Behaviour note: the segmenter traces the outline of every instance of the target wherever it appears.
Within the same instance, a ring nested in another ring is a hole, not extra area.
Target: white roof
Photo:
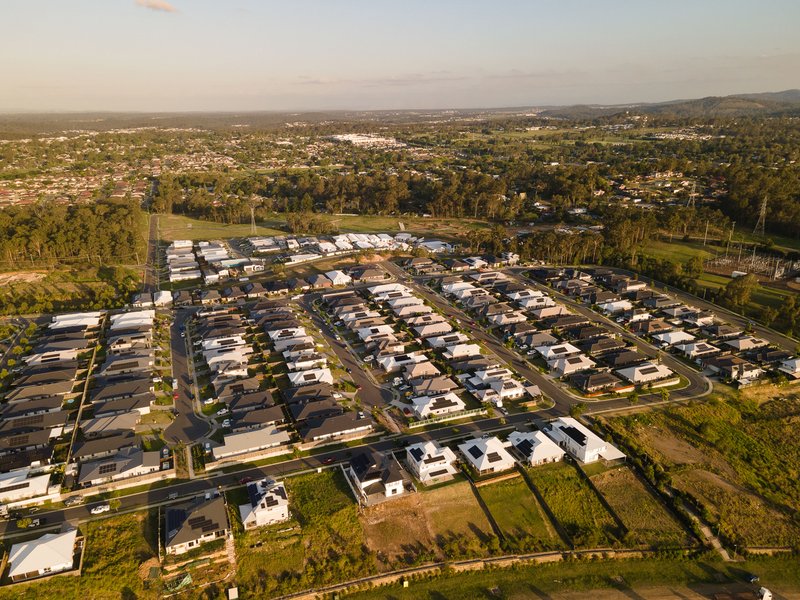
[[[566,452],[541,431],[529,432],[522,432],[514,431],[509,435],[508,440],[517,448],[522,441],[528,441],[531,445],[530,451],[527,453],[518,448],[530,460],[534,462],[555,457],[563,457]]]
[[[503,470],[512,468],[515,462],[513,458],[506,449],[505,445],[496,437],[474,439],[458,445],[458,448],[468,461],[479,471],[483,471],[491,468],[494,470]]]
[[[55,534],[46,534],[32,541],[19,543],[12,546],[9,555],[9,578],[31,572],[40,572],[46,569],[65,570],[65,565],[72,565],[77,529],[63,533]]]
[[[653,339],[657,340],[668,345],[672,345],[684,342],[689,342],[695,339],[693,335],[681,330],[672,331],[653,335]]]

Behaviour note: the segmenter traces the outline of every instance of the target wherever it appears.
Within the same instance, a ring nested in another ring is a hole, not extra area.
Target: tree
[[[749,303],[753,292],[757,289],[758,285],[757,277],[753,274],[749,274],[732,279],[726,286],[722,292],[720,299],[726,304],[731,307],[741,309]]]
[[[109,506],[111,510],[118,511],[121,506],[121,500],[118,498],[113,498],[109,500]]]
[[[666,388],[662,388],[660,391],[661,400],[662,402],[666,402],[668,401],[670,397],[670,393],[669,392]]]
[[[638,404],[639,400],[639,396],[638,392],[634,391],[628,396],[629,404],[634,405]]]
[[[570,417],[577,418],[584,414],[588,407],[585,402],[577,402],[579,403],[574,403],[570,406],[569,411]]]

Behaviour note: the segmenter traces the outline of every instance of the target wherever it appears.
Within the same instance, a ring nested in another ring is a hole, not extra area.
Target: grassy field
[[[406,216],[400,217],[331,215],[320,214],[314,215],[335,225],[340,232],[380,232],[393,233],[404,231],[417,235],[442,237],[451,239],[463,237],[468,231],[490,227],[485,221],[470,219],[443,219]],[[234,224],[225,224],[196,219],[180,215],[159,215],[160,239],[167,242],[177,239],[207,240],[251,236],[250,223]],[[280,214],[269,219],[257,222],[257,235],[286,235],[285,220]]]
[[[563,545],[552,525],[547,518],[538,502],[522,477],[507,480],[480,487],[479,492],[498,526],[514,548],[526,552],[559,548]]]
[[[422,509],[430,525],[432,536],[447,557],[481,556],[487,553],[484,545],[492,534],[492,528],[471,490],[469,483],[465,481],[460,481],[421,493]]]
[[[560,462],[529,468],[528,473],[530,478],[555,516],[572,540],[576,547],[600,547],[614,543],[616,524],[611,516],[602,505],[596,494],[571,464]]]
[[[800,524],[792,516],[800,512],[800,481],[798,474],[800,447],[796,433],[797,421],[800,414],[800,395],[790,389],[771,386],[760,386],[740,392],[725,387],[703,401],[640,415],[610,419],[608,423],[627,444],[648,456],[671,477],[674,486],[692,496],[712,523],[718,524],[722,534],[737,545],[791,545],[800,540]]]
[[[87,538],[83,572],[80,577],[60,576],[44,581],[8,589],[0,588],[0,599],[16,600],[25,599],[85,598],[95,600],[117,600],[124,598],[154,599],[160,597],[157,580],[152,589],[145,589],[144,582],[138,571],[143,564],[157,566],[157,555],[155,546],[156,534],[152,529],[152,521],[145,512],[117,516],[85,524],[80,528]]]
[[[677,520],[649,491],[626,465],[606,470],[591,477],[593,483],[618,515],[629,531],[626,541],[632,544],[658,548],[681,547],[696,545],[696,541],[686,531]]]
[[[364,533],[356,511],[356,506],[342,473],[337,470],[327,470],[323,472],[297,476],[285,480],[290,501],[290,511],[295,523],[276,525],[255,535],[261,536],[262,546],[251,547],[259,542],[250,535],[238,537],[237,545],[241,559],[237,580],[243,592],[252,597],[269,597],[290,591],[323,585],[336,581],[352,579],[375,571],[376,565],[365,544]]]
[[[737,583],[740,591],[745,573],[758,573],[765,584],[785,598],[795,598],[800,590],[800,571],[796,567],[796,558],[777,558],[773,559],[727,564],[706,560],[662,560],[598,562],[578,561],[561,563],[521,566],[512,569],[469,572],[453,572],[428,580],[412,581],[409,588],[402,588],[399,584],[345,596],[354,600],[421,600],[484,600],[488,598],[529,599],[557,598],[568,600],[591,598],[598,600],[618,600],[622,598],[709,598],[715,592],[724,591],[726,583]],[[649,593],[658,587],[661,594]]]
[[[656,240],[650,240],[643,249],[643,254],[654,258],[676,260],[684,263],[693,257],[698,256],[704,260],[711,258],[715,256],[717,248],[711,245],[703,246],[702,242],[685,242],[677,239],[673,242]]]

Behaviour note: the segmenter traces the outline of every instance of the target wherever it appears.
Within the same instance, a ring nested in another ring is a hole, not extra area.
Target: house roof
[[[9,564],[9,578],[34,572],[40,572],[67,564],[73,564],[77,530],[73,529],[62,533],[47,533],[34,540],[15,544],[11,547],[8,560]]]
[[[198,540],[205,535],[227,530],[228,526],[225,504],[222,496],[217,496],[207,500],[202,500],[194,504],[169,508],[165,511],[166,547],[168,548]]]

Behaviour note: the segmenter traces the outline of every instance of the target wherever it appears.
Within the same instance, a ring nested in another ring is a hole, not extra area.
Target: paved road
[[[268,476],[276,478],[289,474],[326,467],[323,463],[332,461],[334,465],[347,461],[356,449],[341,448],[331,451],[261,467],[246,467],[234,473],[214,473],[189,481],[175,483],[169,486],[121,497],[119,511],[139,510],[175,501],[174,494],[179,498],[195,496],[214,489],[240,486],[242,478],[258,479]],[[456,428],[448,425],[438,429],[402,437],[403,442],[413,443],[428,440],[450,441],[457,438],[475,437],[492,430],[527,426],[533,417],[529,413],[507,416],[505,424],[493,418],[460,425]],[[101,502],[92,502],[76,507],[37,512],[36,516],[45,518],[47,523],[46,530],[55,529],[66,520],[75,524],[95,518],[88,511]],[[368,443],[364,447],[377,452],[400,451],[400,438],[387,438]],[[29,533],[18,529],[14,521],[2,521],[0,525],[0,537],[6,538]]]
[[[195,311],[184,309],[174,310],[174,318],[171,330],[171,349],[173,372],[174,376],[178,382],[178,397],[175,401],[176,418],[167,428],[164,432],[164,438],[170,444],[182,443],[187,444],[199,441],[210,431],[209,424],[196,415],[194,409],[194,401],[188,396],[193,387],[193,380],[189,370],[189,357],[187,351],[186,338],[181,337],[181,328]]]
[[[343,366],[351,370],[349,374],[356,386],[360,386],[358,396],[362,403],[369,407],[383,408],[389,405],[392,399],[391,391],[378,385],[370,379],[364,370],[363,363],[350,351],[345,342],[336,340],[335,333],[313,308],[313,303],[321,294],[305,294],[299,303],[311,318],[315,326],[321,332]]]
[[[457,308],[440,296],[416,282],[398,266],[392,263],[383,264],[404,283],[452,319],[458,319],[464,323],[476,323],[469,332],[470,336],[481,341],[499,357],[532,383],[538,385],[543,394],[554,402],[554,407],[537,413],[547,418],[553,418],[567,414],[571,405],[582,401],[590,404],[589,413],[597,411],[628,408],[630,404],[627,398],[591,399],[580,397],[567,390],[553,378],[532,367],[524,357],[515,351],[507,348],[499,340],[477,324],[471,316]],[[670,357],[668,365],[687,377],[689,385],[683,389],[670,391],[670,402],[681,401],[707,393],[711,389],[711,385],[700,373]],[[639,405],[656,405],[662,403],[660,393],[652,393],[639,395]],[[589,317],[596,321],[602,320],[601,316],[586,307],[579,307],[581,311],[586,310]],[[647,354],[654,355],[657,350],[642,340],[634,339],[637,345],[643,344],[649,348]],[[619,329],[619,324],[606,320],[613,327]],[[430,276],[418,278],[428,280]]]

